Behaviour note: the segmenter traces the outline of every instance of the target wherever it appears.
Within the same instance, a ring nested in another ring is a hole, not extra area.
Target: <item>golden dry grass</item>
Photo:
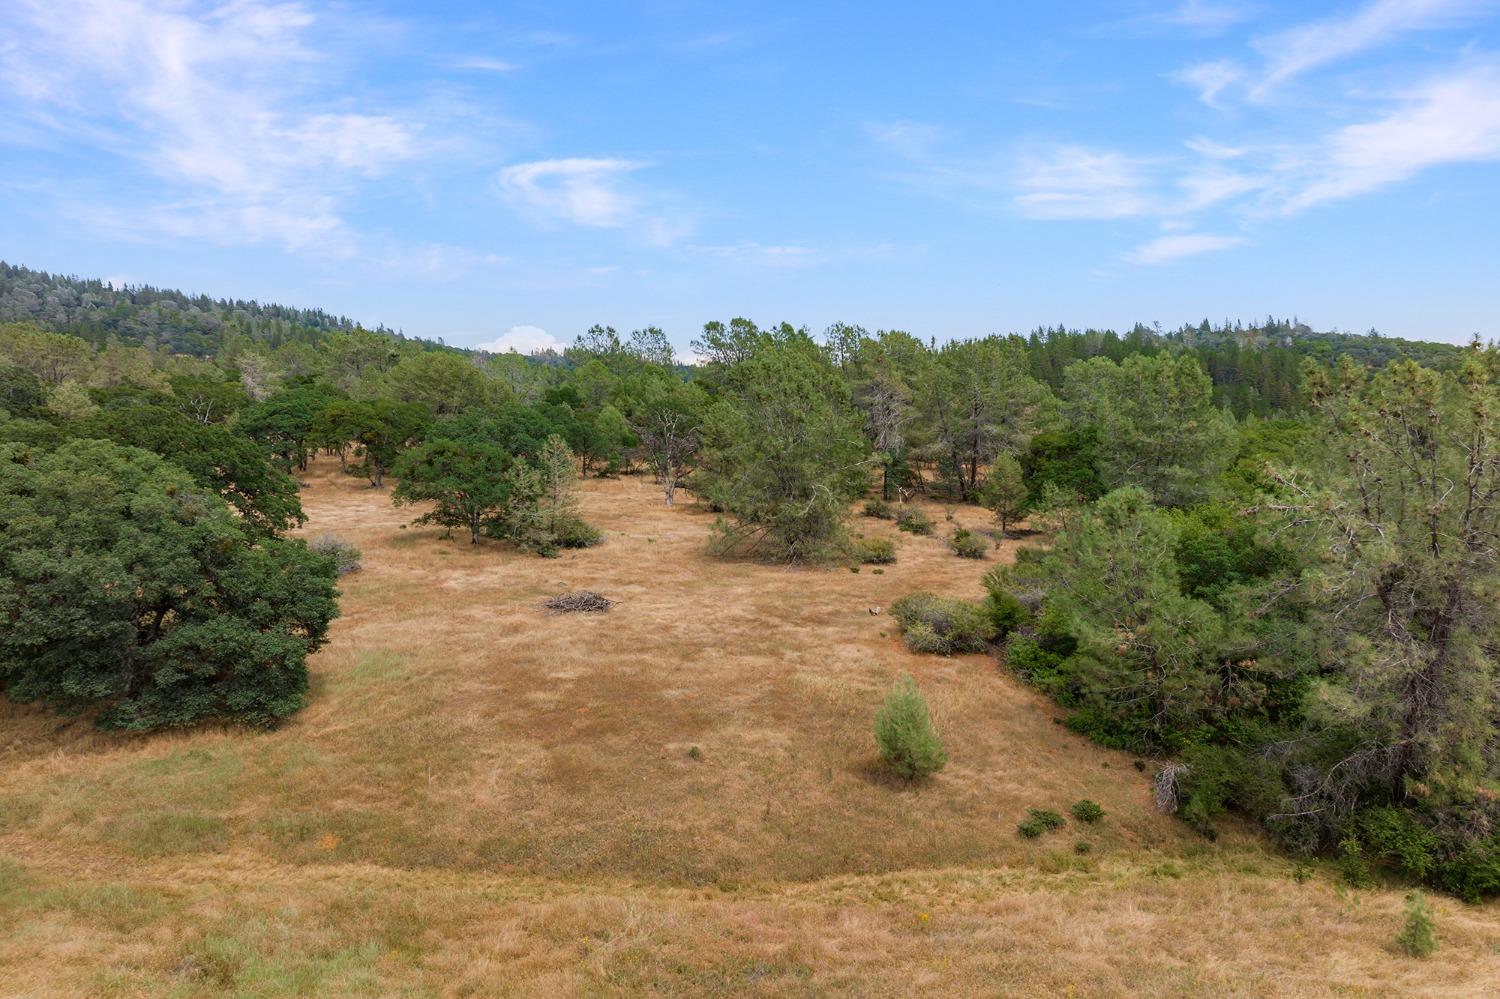
[[[665,508],[647,480],[588,481],[584,512],[607,535],[604,546],[548,561],[400,525],[410,516],[325,461],[308,474],[308,530],[340,532],[365,551],[365,570],[344,580],[343,615],[315,663],[311,706],[276,732],[202,731],[140,739],[111,736],[28,709],[0,705],[0,996],[485,995],[1483,995],[1500,983],[1500,910],[1437,900],[1440,951],[1426,962],[1397,955],[1400,891],[1340,892],[1326,870],[1298,884],[1291,862],[1240,831],[1210,845],[1150,809],[1148,783],[1129,756],[1100,750],[1055,723],[1052,707],[978,655],[947,660],[905,653],[889,616],[868,613],[917,588],[974,597],[986,564],[954,558],[939,539],[898,536],[888,523],[860,519],[857,529],[899,537],[898,562],[881,573],[786,569],[712,559],[704,549],[710,514]],[[926,692],[953,762],[930,783],[910,788],[885,778],[876,764],[870,718],[893,678],[905,670]],[[1104,822],[1027,841],[1014,832],[1028,805],[1065,810],[1083,796],[1105,806]],[[622,601],[605,615],[550,615],[543,599],[579,587]],[[963,508],[957,520],[977,527],[984,512]]]

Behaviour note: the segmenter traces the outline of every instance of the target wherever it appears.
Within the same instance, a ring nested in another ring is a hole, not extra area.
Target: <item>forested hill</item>
[[[1057,390],[1062,386],[1064,369],[1073,362],[1100,355],[1118,362],[1131,355],[1186,351],[1197,357],[1213,380],[1215,402],[1242,416],[1252,413],[1260,415],[1296,409],[1301,405],[1300,378],[1304,357],[1325,364],[1344,356],[1363,367],[1381,368],[1394,359],[1408,358],[1426,367],[1448,368],[1458,364],[1463,348],[1453,344],[1385,337],[1373,330],[1366,334],[1319,332],[1296,319],[1269,318],[1249,325],[1241,321],[1212,324],[1207,320],[1168,331],[1139,324],[1123,336],[1111,330],[1042,328],[1032,331],[1026,340],[1032,375]]]
[[[132,344],[163,347],[174,353],[206,357],[219,354],[227,342],[241,337],[272,349],[290,343],[316,344],[332,332],[354,330],[356,322],[327,312],[252,301],[218,299],[145,285],[116,288],[101,280],[51,274],[0,261],[0,322],[27,321],[49,330],[76,335],[99,346],[111,338]]]

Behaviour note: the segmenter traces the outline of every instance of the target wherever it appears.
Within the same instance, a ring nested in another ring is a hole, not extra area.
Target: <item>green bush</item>
[[[1082,799],[1074,804],[1071,808],[1071,814],[1078,821],[1091,824],[1100,820],[1105,814],[1104,809],[1097,803],[1089,799]]]
[[[327,532],[318,535],[307,542],[308,547],[313,553],[332,558],[338,575],[343,575],[360,570],[362,557],[360,550],[348,541],[333,533]]]
[[[1037,838],[1047,832],[1060,828],[1065,825],[1065,821],[1061,815],[1054,811],[1036,808],[1027,808],[1028,817],[1017,825],[1018,832],[1024,837],[1030,839]]]
[[[932,535],[935,525],[929,516],[918,507],[901,507],[897,514],[896,520],[898,528],[903,531],[923,536],[928,536]]]
[[[1367,888],[1374,884],[1374,878],[1366,861],[1358,839],[1349,835],[1339,843],[1340,853],[1339,864],[1342,877],[1349,886],[1355,888]]]
[[[1424,958],[1432,954],[1436,950],[1435,923],[1433,912],[1421,892],[1414,892],[1408,896],[1403,929],[1397,936],[1397,944],[1409,957]]]
[[[973,559],[984,559],[989,549],[989,544],[985,538],[967,529],[959,528],[950,538],[949,545],[952,551],[959,557]]]
[[[1437,836],[1419,822],[1411,812],[1392,807],[1371,808],[1362,813],[1357,824],[1361,843],[1377,858],[1415,879],[1424,879],[1433,871],[1438,844]]]
[[[887,696],[874,721],[875,738],[883,759],[896,774],[908,779],[924,778],[942,769],[947,759],[941,740],[932,723],[926,702],[910,675],[901,678]]]
[[[899,599],[891,607],[891,612],[903,629],[907,645],[912,651],[945,655],[983,651],[994,637],[994,628],[979,606],[962,600],[941,598],[929,592],[919,592]]]
[[[895,563],[896,559],[896,547],[894,541],[888,538],[858,538],[855,545],[855,552],[861,563],[882,565]]]
[[[1018,598],[1007,592],[988,593],[984,602],[985,611],[996,630],[997,639],[1002,640],[1030,620],[1030,615]]]
[[[570,516],[558,518],[552,529],[552,542],[557,548],[575,549],[595,546],[603,540],[602,532],[580,518]]]
[[[1036,640],[1023,637],[1018,637],[1011,641],[1006,650],[1006,658],[1008,665],[1027,681],[1046,690],[1051,681],[1058,676],[1058,671],[1064,661],[1062,657],[1043,648]]]
[[[1500,894],[1500,835],[1492,835],[1488,841],[1466,844],[1451,858],[1439,864],[1432,879],[1434,885],[1471,903],[1477,904],[1486,898]]]
[[[1030,621],[1032,616],[1023,603],[1007,587],[1006,568],[998,565],[987,571],[982,580],[986,593],[983,606],[996,630],[997,640],[1001,640]]]
[[[895,506],[887,500],[880,498],[866,500],[863,509],[863,515],[868,517],[885,520],[895,520],[897,514]]]

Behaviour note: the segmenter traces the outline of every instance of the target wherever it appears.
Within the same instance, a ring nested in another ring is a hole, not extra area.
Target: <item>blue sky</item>
[[[1500,335],[1500,2],[1392,0],[1322,5],[1218,0],[1052,4],[964,3],[358,3],[162,0],[0,0],[0,258],[34,267],[326,309],[462,345],[545,347],[600,321],[624,330],[655,323],[684,347],[704,321],[737,315],[823,327],[836,319],[943,339],[1054,324],[1109,326],[1295,314],[1318,327],[1447,340]]]

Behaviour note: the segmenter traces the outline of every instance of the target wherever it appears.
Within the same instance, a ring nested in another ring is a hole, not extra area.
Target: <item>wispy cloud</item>
[[[633,229],[647,242],[659,246],[670,245],[692,230],[694,222],[691,213],[671,204],[670,196],[648,193],[629,184],[629,177],[649,164],[639,161],[614,158],[561,158],[518,164],[505,168],[496,177],[503,198],[538,222],[561,221],[590,228]]]
[[[1187,257],[1231,248],[1243,245],[1248,241],[1244,237],[1201,233],[1182,233],[1158,237],[1139,246],[1125,255],[1124,259],[1132,263],[1151,265],[1164,264]]]
[[[350,241],[342,214],[341,202],[353,186],[376,178],[419,154],[422,125],[398,113],[346,112],[328,97],[325,75],[333,70],[318,38],[319,17],[302,5],[244,0],[218,5],[182,0],[14,0],[0,30],[6,54],[0,73],[11,96],[8,106],[42,135],[81,140],[129,165],[173,193],[134,215],[170,235],[204,237],[223,242],[277,241],[289,248],[347,252]]]
[[[466,71],[488,72],[506,74],[513,73],[519,69],[519,65],[511,60],[485,56],[458,56],[447,60],[446,64],[449,68]]]
[[[1492,0],[1375,0],[1350,16],[1331,18],[1302,25],[1256,40],[1253,45],[1266,59],[1265,73],[1252,90],[1252,96],[1264,96],[1273,89],[1308,71],[1388,43],[1405,33],[1454,26],[1494,6]]]
[[[1198,60],[1168,74],[1168,78],[1197,92],[1200,102],[1221,109],[1231,94],[1258,103],[1265,103],[1300,76],[1390,44],[1409,33],[1461,26],[1497,6],[1496,0],[1374,0],[1351,13],[1308,22],[1255,38],[1249,43],[1254,54],[1247,60],[1228,58]]]
[[[617,228],[626,224],[638,208],[638,199],[623,190],[620,180],[646,164],[640,162],[618,159],[564,158],[519,164],[505,168],[497,175],[501,190],[508,200],[537,216],[555,218],[588,227]]]
[[[992,210],[1004,207],[1038,219],[1117,219],[1147,214],[1152,211],[1144,192],[1147,161],[1077,144],[1032,144],[1016,152],[974,156],[951,153],[944,145],[945,134],[937,128],[916,122],[906,121],[869,126],[869,135],[906,164],[896,179],[918,193]]]
[[[1220,59],[1194,63],[1168,74],[1169,79],[1197,91],[1199,101],[1211,107],[1220,107],[1220,96],[1229,88],[1245,78],[1245,70],[1233,59]]]
[[[738,243],[722,245],[703,245],[690,247],[690,252],[702,256],[747,262],[773,267],[804,267],[820,262],[824,257],[816,247],[798,244],[763,244],[752,240]]]
[[[1223,31],[1250,18],[1256,9],[1248,4],[1224,2],[1213,2],[1209,0],[1186,0],[1176,6],[1155,16],[1153,20],[1162,24],[1186,28],[1208,33],[1215,33]]]
[[[1116,152],[1099,150],[1073,145],[1064,145],[1040,152],[1032,152],[1025,157],[1016,183],[1020,190],[1013,201],[1022,214],[1038,219],[1115,219],[1143,215],[1151,211],[1150,201],[1144,192],[1143,170],[1147,161],[1131,158]]]
[[[1410,179],[1427,168],[1452,163],[1500,161],[1500,69],[1484,67],[1430,80],[1405,96],[1402,107],[1376,120],[1342,127],[1293,169],[1295,176],[1281,208],[1287,212],[1295,212],[1322,202],[1366,194],[1386,185]]]

